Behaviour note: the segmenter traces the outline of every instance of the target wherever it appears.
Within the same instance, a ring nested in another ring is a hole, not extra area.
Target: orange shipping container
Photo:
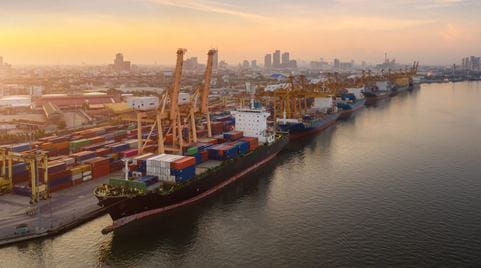
[[[178,160],[171,162],[171,168],[179,170],[195,165],[196,161],[195,157],[186,156]]]

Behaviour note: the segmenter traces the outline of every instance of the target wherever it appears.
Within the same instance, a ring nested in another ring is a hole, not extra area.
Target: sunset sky
[[[292,58],[309,61],[322,57],[330,62],[335,56],[346,61],[352,59],[357,61],[378,62],[382,60],[385,52],[404,64],[417,60],[425,64],[444,64],[459,63],[462,56],[476,55],[481,57],[481,1],[477,0],[258,0],[100,0],[93,1],[52,0],[0,0],[0,54],[4,60],[13,64],[104,64],[111,63],[116,52],[124,52],[125,59],[140,64],[174,64],[175,52],[178,47],[188,48],[188,56],[198,56],[202,62],[209,47],[219,48],[219,57],[232,64],[236,64],[245,59],[257,59],[261,64],[265,54],[277,49],[290,51]]]

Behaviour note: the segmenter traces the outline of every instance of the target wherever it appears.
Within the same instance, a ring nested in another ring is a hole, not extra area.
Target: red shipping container
[[[105,148],[101,148],[96,150],[96,155],[100,156],[104,156],[111,153],[111,147],[107,147]]]
[[[173,135],[171,134],[166,135],[164,136],[164,140],[166,144],[172,144],[173,142]]]
[[[200,151],[201,157],[201,158],[203,162],[208,160],[208,151],[202,151],[201,153]]]
[[[239,140],[244,141],[245,141],[249,142],[250,146],[249,150],[251,151],[255,150],[258,146],[258,138],[254,137],[244,137]]]
[[[93,144],[103,142],[105,141],[105,138],[101,136],[95,136],[97,137],[93,137],[88,140],[90,140],[90,144]]]
[[[200,141],[198,142],[210,144],[214,145],[217,144],[217,140],[214,138],[202,138],[197,140]]]
[[[157,150],[158,146],[156,145],[149,145],[145,146],[143,152],[141,153],[155,153]]]
[[[95,157],[84,162],[91,165],[92,173],[92,178],[94,179],[108,175],[110,172],[110,162],[108,158],[100,157]]]
[[[129,149],[131,150],[127,150],[120,153],[121,157],[132,157],[137,155],[138,153],[138,149]]]
[[[187,156],[173,162],[171,162],[171,168],[179,170],[195,165],[196,161],[195,157],[193,157]]]

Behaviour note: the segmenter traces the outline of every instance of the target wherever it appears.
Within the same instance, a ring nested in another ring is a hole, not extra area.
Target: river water
[[[131,226],[113,234],[101,235],[101,229],[112,222],[107,215],[56,237],[0,248],[0,267],[68,267],[103,266],[126,267],[136,266],[153,267],[173,266],[196,267],[236,266],[265,267],[405,266],[460,266],[481,264],[481,82],[454,83],[422,85],[418,90],[395,97],[380,106],[364,109],[355,117],[336,126],[315,137],[293,146],[270,164],[213,197],[190,207]]]

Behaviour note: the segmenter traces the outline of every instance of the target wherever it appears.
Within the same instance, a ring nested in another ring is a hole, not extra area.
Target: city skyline
[[[207,50],[214,47],[221,51],[221,59],[233,64],[239,63],[248,58],[263,62],[265,54],[274,49],[290,52],[293,59],[313,60],[318,58],[363,61],[374,63],[382,62],[385,51],[400,63],[408,63],[417,60],[424,64],[448,65],[454,63],[459,64],[459,59],[468,55],[480,55],[481,30],[477,27],[481,19],[477,13],[481,3],[461,0],[395,0],[391,1],[331,0],[321,1],[301,0],[294,4],[283,1],[268,0],[261,3],[249,0],[236,4],[226,1],[187,0],[182,2],[166,0],[107,0],[81,3],[70,1],[39,0],[34,2],[21,1],[3,3],[0,15],[0,53],[10,64],[110,64],[112,55],[120,51],[136,64],[172,64],[175,60],[175,52],[178,47],[185,47],[189,57],[199,57],[199,62],[204,62]]]

